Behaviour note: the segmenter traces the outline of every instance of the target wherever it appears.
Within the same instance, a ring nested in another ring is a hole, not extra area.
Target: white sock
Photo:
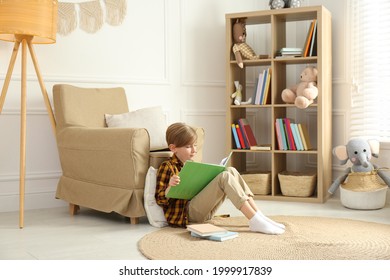
[[[285,225],[272,220],[273,219],[271,219],[266,216],[259,210],[256,212],[260,214],[260,216],[261,216],[266,220],[272,224],[279,227],[283,229],[285,229]]]
[[[267,234],[280,234],[284,233],[284,229],[281,228],[272,224],[265,219],[258,213],[256,213],[249,221],[249,227],[251,231],[264,233]]]

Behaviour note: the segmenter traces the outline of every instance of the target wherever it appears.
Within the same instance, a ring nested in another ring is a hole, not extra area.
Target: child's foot
[[[285,229],[285,225],[272,220],[273,219],[271,219],[266,216],[260,211],[256,212],[260,214],[260,216],[261,216],[267,221],[274,225],[279,227],[283,229]]]
[[[256,213],[249,221],[249,227],[251,231],[264,233],[267,234],[275,234],[275,235],[284,233],[285,230],[271,223],[265,219],[258,213]]]

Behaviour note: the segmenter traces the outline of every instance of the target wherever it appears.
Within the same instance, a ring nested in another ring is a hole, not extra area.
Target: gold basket
[[[271,176],[270,172],[258,172],[256,173],[246,173],[242,174],[242,176],[244,180],[247,184],[253,193],[253,194],[262,195],[267,195],[271,193]]]
[[[351,191],[360,192],[367,192],[374,191],[380,189],[381,189],[387,186],[383,180],[379,176],[377,173],[377,169],[369,172],[355,172],[348,174],[348,176],[342,185],[343,188]]]
[[[317,176],[315,173],[293,172],[283,171],[278,174],[280,185],[281,191],[284,196],[305,197],[312,196],[317,182]]]

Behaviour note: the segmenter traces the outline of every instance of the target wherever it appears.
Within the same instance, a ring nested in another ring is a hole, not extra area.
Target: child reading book
[[[212,218],[221,204],[223,203],[226,197],[229,198],[235,207],[240,210],[249,221],[249,227],[251,231],[269,234],[281,234],[285,231],[285,226],[270,219],[263,214],[257,207],[253,199],[253,194],[237,170],[233,167],[229,167],[224,171],[215,177],[206,187],[190,200],[182,199],[167,198],[166,196],[170,188],[179,187],[186,187],[181,185],[177,186],[180,182],[179,172],[187,160],[192,160],[196,154],[196,149],[197,135],[195,130],[191,127],[183,123],[174,123],[167,128],[166,135],[166,139],[169,149],[173,152],[173,156],[168,160],[164,161],[160,166],[157,173],[156,200],[157,204],[163,208],[163,211],[169,225],[174,226],[186,227],[190,223],[202,223]]]

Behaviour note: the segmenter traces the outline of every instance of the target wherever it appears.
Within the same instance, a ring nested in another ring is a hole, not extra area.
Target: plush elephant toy
[[[333,149],[333,154],[340,160],[340,164],[345,165],[349,159],[353,165],[346,169],[343,175],[337,178],[330,187],[328,191],[332,195],[337,189],[345,180],[351,172],[369,172],[375,169],[378,169],[378,167],[370,162],[371,157],[373,156],[377,158],[379,155],[379,141],[375,140],[367,140],[359,138],[355,138],[357,139],[352,139],[345,145],[338,146]],[[378,170],[378,174],[389,187],[390,185],[390,179],[382,170]]]

